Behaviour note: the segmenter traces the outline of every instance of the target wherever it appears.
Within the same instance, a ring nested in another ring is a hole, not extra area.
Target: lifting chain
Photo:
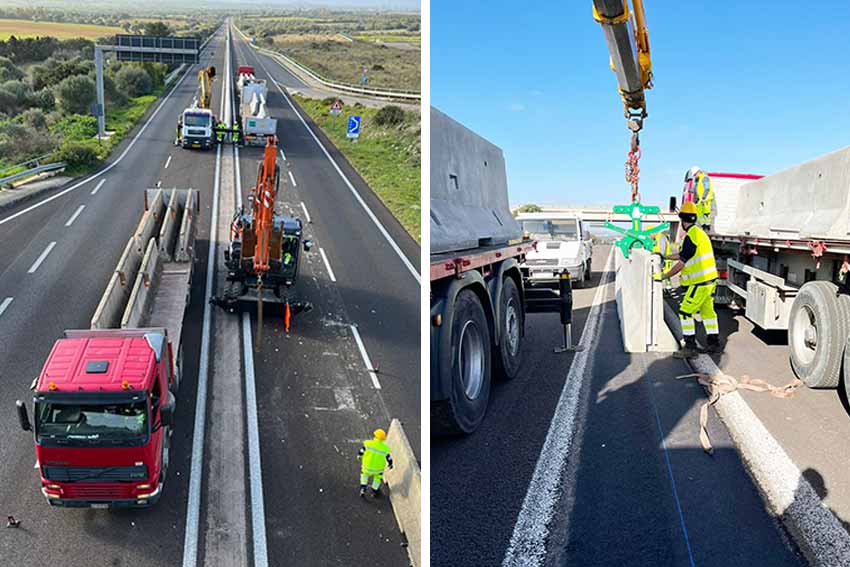
[[[641,154],[638,132],[634,131],[631,138],[630,148],[625,165],[625,179],[631,186],[631,203],[640,202],[639,186],[638,188],[640,170],[638,164]]]

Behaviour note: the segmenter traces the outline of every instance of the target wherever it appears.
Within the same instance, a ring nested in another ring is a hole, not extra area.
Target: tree
[[[14,92],[7,91],[0,86],[0,113],[9,116],[16,114],[18,109],[17,98]]]
[[[14,64],[11,60],[6,57],[0,57],[0,81],[15,80],[20,79],[24,76],[24,72]]]
[[[121,68],[115,77],[115,83],[118,90],[125,93],[129,97],[133,98],[139,96],[149,94],[152,89],[152,81],[150,75],[142,68],[135,66],[128,65]]]
[[[31,108],[21,114],[21,119],[24,124],[35,130],[45,130],[47,127],[47,122],[45,113],[39,108]]]
[[[46,88],[30,94],[27,101],[27,106],[38,108],[46,112],[51,111],[55,109],[55,98],[52,91],[48,88]]]
[[[543,208],[536,204],[524,204],[519,207],[515,210],[515,214],[518,213],[536,213],[543,212]]]
[[[160,21],[154,22],[149,22],[145,24],[144,29],[144,34],[146,35],[163,37],[164,36],[170,36],[172,32],[169,26],[165,23]]]
[[[87,76],[79,75],[68,77],[60,82],[56,90],[56,94],[59,101],[60,107],[65,114],[85,114],[89,113],[91,105],[95,102],[96,97],[95,82]]]

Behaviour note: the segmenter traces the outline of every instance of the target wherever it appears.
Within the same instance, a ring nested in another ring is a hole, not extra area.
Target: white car
[[[592,242],[581,220],[573,215],[560,217],[555,213],[522,213],[516,216],[523,229],[524,234],[538,243],[535,251],[527,254],[525,263],[520,267],[526,269],[530,283],[544,285],[557,284],[559,274],[567,269],[573,282],[583,284],[589,281],[591,276]]]

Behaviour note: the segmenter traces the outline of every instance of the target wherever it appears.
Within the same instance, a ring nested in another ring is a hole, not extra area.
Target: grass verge
[[[374,118],[379,109],[357,105],[344,107],[340,117],[331,116],[329,112],[333,99],[317,100],[295,95],[295,99],[301,107],[339,149],[392,213],[415,240],[421,243],[421,179],[420,175],[421,165],[420,116],[418,112],[405,111],[403,123],[396,125],[377,125]],[[351,115],[361,115],[361,135],[355,144],[346,138],[347,118]]]

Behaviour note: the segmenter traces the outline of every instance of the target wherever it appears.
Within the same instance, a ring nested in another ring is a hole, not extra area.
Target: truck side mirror
[[[167,399],[160,407],[160,422],[162,426],[169,427],[173,426],[173,420],[175,408],[175,402],[173,397],[170,393]]]
[[[303,247],[305,252],[309,252],[311,249],[313,245],[313,241],[309,239],[303,241]]]
[[[677,199],[675,196],[671,196],[669,202],[669,212],[674,213],[677,211]]]
[[[16,407],[17,409],[19,422],[22,430],[27,431],[31,431],[32,429],[29,419],[27,409],[25,404],[20,400],[16,400]]]

